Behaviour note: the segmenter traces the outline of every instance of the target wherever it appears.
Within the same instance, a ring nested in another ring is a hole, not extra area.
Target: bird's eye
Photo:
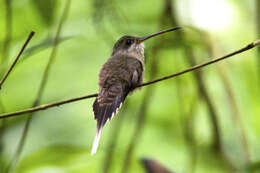
[[[130,46],[132,44],[132,40],[128,39],[127,41],[126,39],[126,45]]]

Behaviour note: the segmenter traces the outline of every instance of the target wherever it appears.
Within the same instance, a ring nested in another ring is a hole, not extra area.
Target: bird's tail
[[[97,130],[96,134],[92,148],[91,153],[92,155],[96,153],[98,147],[101,134],[103,126],[104,126],[107,121],[107,120],[111,120],[121,106],[124,100],[128,93],[123,90],[117,91],[119,90],[108,90],[110,91],[106,91],[105,97],[102,97],[101,95],[100,99],[97,98],[94,103],[93,105],[93,109],[95,116],[96,121],[97,119]]]
[[[91,155],[94,155],[97,151],[99,143],[102,130],[103,126],[102,126],[98,128],[96,134],[94,141],[92,146]]]

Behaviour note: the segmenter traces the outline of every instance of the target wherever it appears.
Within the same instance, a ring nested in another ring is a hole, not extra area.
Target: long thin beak
[[[138,39],[137,42],[139,44],[143,42],[144,42],[144,41],[156,36],[169,32],[176,30],[181,29],[181,27],[176,27],[174,28],[173,28],[165,30],[152,34],[148,36],[144,37]]]

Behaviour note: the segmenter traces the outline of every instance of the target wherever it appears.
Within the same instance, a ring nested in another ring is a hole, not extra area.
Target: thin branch
[[[54,42],[54,46],[50,55],[50,57],[46,66],[40,85],[37,95],[33,103],[33,107],[38,105],[46,87],[47,82],[48,80],[51,67],[55,59],[57,50],[57,46],[59,41],[60,34],[64,23],[67,17],[70,5],[71,0],[67,0],[65,6],[64,10],[59,23],[58,28],[56,33]],[[7,168],[7,171],[5,172],[12,172],[9,170],[12,170],[18,162],[24,147],[26,139],[28,135],[29,130],[32,119],[33,112],[31,112],[32,114],[29,115],[26,120],[24,128],[22,134],[22,136],[19,142],[18,147],[13,158]]]
[[[2,86],[5,81],[9,75],[19,59],[23,52],[26,47],[31,39],[35,33],[35,32],[32,31],[29,35],[23,46],[17,56],[12,64],[8,70],[0,81],[0,90]]]
[[[206,66],[217,62],[228,58],[241,53],[251,49],[259,45],[260,44],[260,40],[257,40],[240,49],[226,55],[219,58],[213,58],[213,59],[206,62],[202,64],[196,65],[192,67],[177,73],[172,74],[167,76],[150,81],[142,84],[136,87],[141,87],[155,83],[175,77],[191,71],[193,71]]]
[[[26,109],[19,111],[11,113],[7,113],[0,115],[0,119],[5,118],[21,115],[26,113],[30,113],[43,110],[53,107],[63,105],[63,104],[67,104],[73,102],[79,101],[85,99],[96,97],[97,97],[98,94],[92,94],[90,95],[89,95],[73,98],[66,100],[52,103],[48,104],[44,104],[39,106],[31,107],[33,108]]]
[[[212,59],[206,62],[192,67],[176,73],[159,78],[142,84],[137,86],[136,87],[136,88],[146,86],[159,82],[173,78],[184,74],[201,68],[209,65],[223,60],[228,58],[246,51],[251,49],[259,45],[260,44],[260,40],[257,40],[240,49],[221,57]],[[61,101],[48,104],[46,104],[30,108],[19,111],[14,112],[10,113],[0,114],[0,119],[16,116],[24,114],[43,110],[49,108],[62,105],[65,104],[90,98],[95,97],[98,95],[96,94],[92,94],[90,95],[89,95],[73,98],[66,100]]]

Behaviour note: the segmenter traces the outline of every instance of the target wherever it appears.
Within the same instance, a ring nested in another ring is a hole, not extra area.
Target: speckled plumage
[[[129,92],[131,92],[136,85],[141,84],[143,80],[144,64],[143,44],[136,44],[136,40],[137,38],[129,36],[123,36],[115,45],[111,57],[102,67],[99,74],[99,91],[98,96],[95,101],[93,105],[93,109],[95,117],[97,121],[97,133],[94,144],[93,145],[92,154],[96,153],[98,143],[101,133],[102,128],[107,121],[107,120],[111,120],[121,106]],[[127,45],[126,40],[130,40],[133,42],[129,45]]]
[[[97,121],[97,131],[92,148],[91,154],[95,154],[97,150],[102,129],[105,124],[107,120],[111,120],[121,106],[129,92],[133,91],[135,86],[142,83],[143,79],[144,68],[144,48],[143,41],[158,35],[179,29],[181,27],[176,27],[166,30],[164,30],[148,36],[140,38],[131,36],[124,36],[119,39],[113,47],[113,51],[110,58],[103,66],[100,72],[99,77],[99,91],[98,96],[95,101],[93,105],[93,109],[95,117]]]
[[[100,126],[105,123],[107,119],[111,118],[110,112],[104,115],[98,114],[99,111],[107,106],[112,106],[114,103],[115,109],[111,111],[113,113],[124,100],[127,95],[132,89],[135,86],[139,84],[143,81],[143,70],[142,63],[137,59],[128,55],[120,54],[121,55],[112,56],[103,66],[100,72],[99,77],[99,93],[93,108],[95,113],[95,118],[98,122],[99,127]],[[98,103],[98,109],[95,109],[97,105]],[[99,120],[104,118],[103,122]],[[101,116],[108,116],[106,117],[99,117]]]

